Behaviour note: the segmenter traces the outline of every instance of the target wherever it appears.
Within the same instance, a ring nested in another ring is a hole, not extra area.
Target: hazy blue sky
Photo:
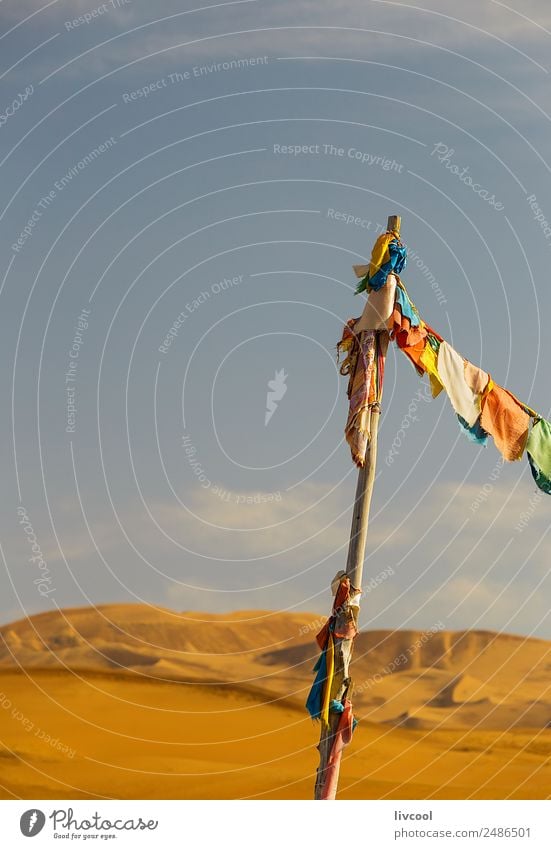
[[[2,418],[2,621],[58,606],[137,600],[180,610],[284,609],[329,610],[328,582],[345,561],[356,473],[343,438],[346,380],[338,376],[334,350],[344,321],[362,310],[350,265],[369,256],[378,225],[392,212],[403,215],[403,238],[414,256],[403,277],[423,317],[465,355],[547,417],[551,400],[549,315],[551,238],[535,217],[551,219],[549,76],[551,9],[546,2],[425,3],[254,0],[206,5],[176,3],[3,0],[0,5],[1,344]],[[502,467],[494,444],[479,450],[462,437],[446,397],[431,400],[405,357],[392,346],[388,358],[378,467],[365,580],[391,567],[391,575],[363,600],[362,623],[374,627],[478,627],[551,637],[550,500],[538,495],[525,460]],[[266,426],[268,384],[281,369],[287,389]],[[409,408],[416,415],[391,463],[388,454]],[[448,165],[472,176],[493,203],[475,193]],[[30,531],[44,560],[31,562]],[[336,220],[332,210],[360,219],[361,224]]]

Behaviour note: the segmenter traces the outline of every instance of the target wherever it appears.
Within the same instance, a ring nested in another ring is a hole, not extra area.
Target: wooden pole
[[[359,471],[356,490],[346,568],[346,574],[349,578],[352,587],[361,588],[370,509],[376,470],[378,431],[380,408],[378,403],[371,407],[369,424],[370,438],[364,465]],[[319,746],[320,762],[317,772],[315,790],[315,800],[321,800],[334,740],[340,717],[339,713],[329,713],[329,727],[322,727]],[[348,693],[350,682],[348,670],[351,659],[353,641],[349,639],[336,639],[334,652],[335,660],[335,680],[340,689],[331,694],[332,698],[343,700]],[[388,216],[387,231],[400,232],[401,220],[400,216]],[[378,330],[377,348],[381,347],[384,355],[389,338],[386,330]],[[357,625],[359,606],[353,608]]]
[[[367,450],[365,465],[359,470],[356,491],[346,569],[347,574],[353,587],[361,588],[370,509],[376,469],[378,430],[380,414],[380,408],[378,405],[371,410],[370,429],[370,442]]]
[[[400,235],[401,223],[401,217],[397,215],[393,215],[388,217],[387,224],[387,231],[395,231]]]

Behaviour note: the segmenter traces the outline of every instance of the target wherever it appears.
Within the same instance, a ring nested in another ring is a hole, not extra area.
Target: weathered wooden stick
[[[401,226],[401,217],[397,215],[393,215],[388,217],[387,224],[387,231],[394,231],[400,234]]]
[[[376,469],[378,430],[380,414],[380,409],[378,405],[371,409],[370,430],[370,440],[366,455],[365,465],[359,470],[352,521],[349,547],[346,568],[346,572],[353,587],[361,588],[362,584],[363,568],[369,520],[369,515]]]
[[[359,471],[356,490],[346,568],[346,573],[353,588],[361,588],[370,509],[376,470],[378,429],[380,414],[379,403],[371,406],[369,424],[370,438],[364,465]],[[342,700],[347,694],[350,683],[348,669],[351,658],[353,641],[349,639],[335,639],[334,655],[335,671],[332,699]],[[329,727],[322,726],[319,745],[320,761],[317,772],[315,788],[315,799],[320,800],[322,796],[332,748],[340,718],[340,714],[332,712],[329,716]],[[377,356],[380,348],[385,355],[389,337],[385,330],[377,330]],[[401,220],[399,216],[388,216],[387,230],[400,232]],[[358,601],[358,606],[352,608],[357,626],[360,606]]]

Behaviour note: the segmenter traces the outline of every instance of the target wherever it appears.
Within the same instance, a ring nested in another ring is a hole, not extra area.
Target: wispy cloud
[[[130,64],[136,77],[175,70],[196,62],[254,55],[321,55],[365,58],[399,64],[410,60],[426,62],[431,52],[443,48],[472,56],[473,50],[480,51],[480,61],[497,46],[506,52],[510,61],[542,62],[541,53],[532,55],[531,48],[539,46],[546,30],[551,30],[551,12],[539,3],[529,3],[521,13],[501,3],[491,2],[478,6],[475,15],[448,0],[424,6],[380,0],[369,2],[319,2],[312,0],[273,2],[214,3],[183,10],[169,1],[154,9],[131,3],[119,9],[112,9],[73,30],[67,30],[65,23],[91,11],[87,0],[76,0],[72,3],[39,4],[31,0],[24,0],[4,10],[5,30],[15,26],[30,15],[30,19],[13,33],[31,41],[46,30],[58,28],[62,35],[53,51],[35,57],[35,66],[43,76],[50,74],[83,78],[98,76]]]

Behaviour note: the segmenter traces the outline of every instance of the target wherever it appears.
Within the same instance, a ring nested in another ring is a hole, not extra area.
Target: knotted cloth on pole
[[[321,800],[331,800],[335,798],[337,787],[340,762],[343,748],[350,741],[356,722],[353,715],[351,702],[347,697],[350,686],[349,667],[354,639],[357,634],[357,617],[359,606],[360,590],[352,585],[345,571],[339,571],[332,583],[334,601],[331,615],[315,638],[322,651],[314,669],[316,676],[305,705],[313,719],[320,719],[322,728],[320,742],[320,765],[317,775],[315,798]]]

